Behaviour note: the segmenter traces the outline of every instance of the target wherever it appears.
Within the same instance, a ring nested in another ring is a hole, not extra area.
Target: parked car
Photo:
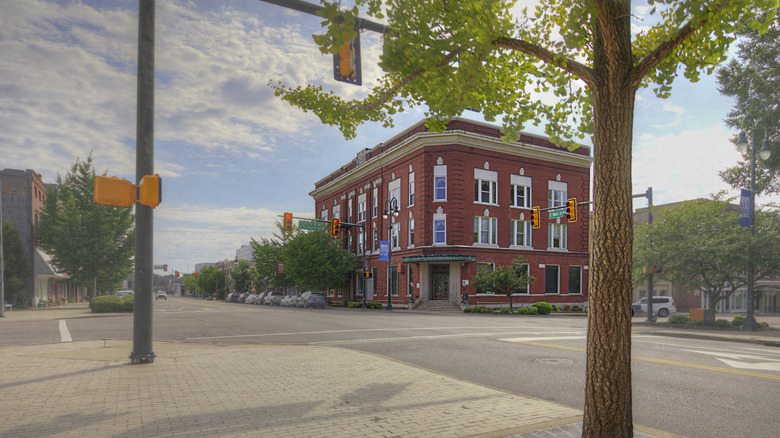
[[[671,296],[654,296],[652,301],[653,305],[653,312],[659,317],[665,317],[671,314],[677,313],[674,300]],[[639,313],[647,313],[647,297],[644,297],[632,304],[632,311]]]
[[[226,296],[225,301],[228,302],[232,302],[234,296],[238,295],[238,293],[230,293]]]
[[[120,290],[115,293],[115,296],[121,297],[126,296],[132,296],[134,295],[134,291],[130,290]]]
[[[284,297],[284,293],[280,291],[273,291],[275,292],[270,292],[266,295],[264,299],[263,304],[268,305],[279,305],[280,303],[282,298]]]
[[[300,297],[298,303],[298,307],[305,307],[303,308],[316,307],[325,308],[327,304],[327,300],[323,292],[304,292]]]
[[[166,293],[162,291],[158,291],[156,294],[155,298],[156,300],[161,299],[167,300],[167,295]]]
[[[267,294],[267,292],[262,292],[264,293],[257,294],[257,297],[254,303],[254,304],[259,305],[265,304],[264,303],[264,299]]]
[[[251,294],[245,293],[241,293],[237,301],[239,303],[244,303],[246,298],[247,297]]]
[[[244,302],[247,304],[253,304],[255,303],[257,299],[257,295],[255,294],[249,294],[246,298]]]
[[[297,307],[297,303],[299,299],[300,298],[296,295],[287,295],[281,300],[280,305],[280,306],[285,307]]]

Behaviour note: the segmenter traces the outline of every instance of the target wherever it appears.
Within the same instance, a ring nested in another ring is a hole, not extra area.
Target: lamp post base
[[[742,324],[741,331],[746,331],[755,332],[757,329],[757,323],[754,317],[752,316],[747,316]]]

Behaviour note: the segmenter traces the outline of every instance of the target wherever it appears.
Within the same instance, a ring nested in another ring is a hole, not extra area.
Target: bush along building
[[[530,306],[533,302],[544,301],[561,306],[582,305],[587,301],[588,280],[588,215],[586,206],[580,206],[578,220],[569,222],[566,216],[550,219],[549,211],[542,211],[540,228],[532,229],[532,208],[566,207],[567,199],[574,198],[581,203],[589,200],[590,147],[581,146],[573,151],[555,146],[546,138],[524,133],[516,143],[502,143],[499,127],[455,117],[443,132],[428,131],[423,120],[382,144],[360,151],[354,160],[318,181],[310,194],[315,200],[315,214],[325,220],[340,219],[342,244],[356,255],[356,270],[342,289],[328,292],[331,304],[362,301],[365,289],[366,300],[388,304],[388,288],[392,306],[404,307],[441,304],[478,306],[508,306],[508,296],[488,290],[478,290],[470,283],[476,273],[507,265],[520,255],[528,261],[524,267],[536,280],[512,296],[515,306]],[[369,278],[364,283],[363,254],[364,242]],[[383,242],[389,242],[389,251],[385,250]]]

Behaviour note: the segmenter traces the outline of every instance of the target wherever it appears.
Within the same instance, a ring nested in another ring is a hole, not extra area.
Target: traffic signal
[[[372,273],[371,271],[367,271],[363,273],[363,277],[366,279],[371,279],[372,277]]]
[[[540,227],[540,211],[541,213],[540,207],[537,206],[532,208],[531,216],[532,228],[535,229],[539,229]]]
[[[94,183],[94,200],[97,204],[119,207],[130,207],[135,204],[137,197],[137,193],[136,186],[131,182],[125,179],[121,179],[116,177],[96,176]]]
[[[180,276],[180,272],[179,271],[175,271],[175,277],[179,278],[178,277]]]
[[[138,188],[138,192],[139,202],[144,205],[154,208],[161,202],[161,178],[156,174],[154,175],[149,175],[143,176]]]
[[[163,265],[163,269],[166,273],[167,271],[167,269],[168,265],[166,264]]]
[[[577,202],[576,198],[569,198],[567,201],[566,214],[567,218],[570,223],[577,221]]]
[[[338,52],[333,55],[334,80],[344,82],[359,86],[362,85],[362,79],[359,30],[356,30],[356,37],[343,44]]]
[[[292,232],[293,228],[293,217],[292,213],[286,212],[283,215],[283,232]]]
[[[331,220],[331,222],[330,233],[332,237],[339,237],[340,229],[340,220],[335,218]]]
[[[194,272],[194,274],[193,274],[196,279],[198,276],[198,272]]]

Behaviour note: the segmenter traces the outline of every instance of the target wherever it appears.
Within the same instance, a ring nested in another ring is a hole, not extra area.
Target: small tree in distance
[[[473,277],[472,282],[477,289],[490,290],[502,293],[508,297],[511,311],[513,311],[513,301],[512,297],[517,289],[527,287],[529,283],[535,281],[534,277],[530,276],[525,268],[527,261],[524,257],[520,256],[511,262],[510,266],[497,266],[493,271],[478,273]]]

